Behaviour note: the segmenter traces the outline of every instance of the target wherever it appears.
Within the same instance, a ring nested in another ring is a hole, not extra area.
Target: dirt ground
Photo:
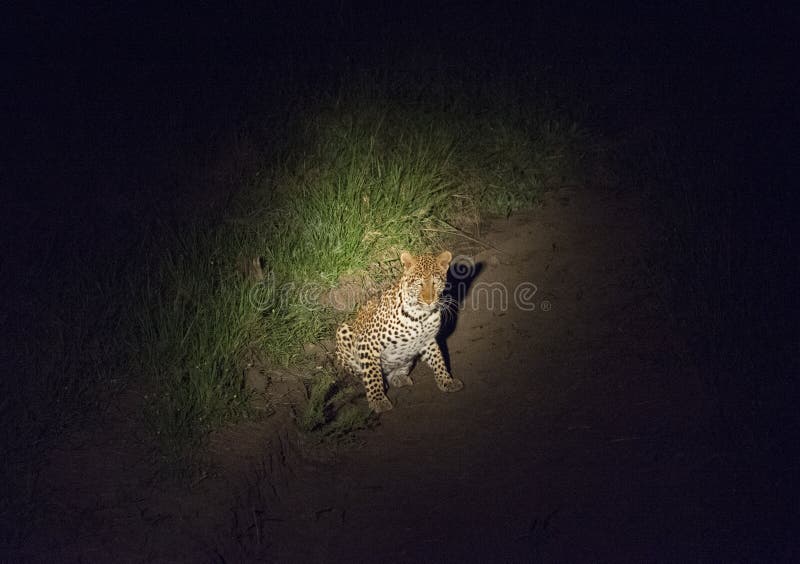
[[[466,383],[461,393],[440,394],[427,367],[418,364],[412,375],[416,385],[388,392],[396,408],[380,417],[380,425],[341,445],[317,445],[294,430],[288,410],[280,406],[273,417],[220,432],[211,439],[208,471],[177,487],[156,477],[143,431],[128,413],[139,398],[131,391],[102,428],[73,437],[51,454],[35,485],[40,506],[20,544],[4,557],[5,562],[313,562],[372,561],[394,562],[533,561],[586,562],[753,562],[800,561],[800,549],[788,526],[796,508],[784,491],[794,479],[739,445],[719,416],[709,377],[692,368],[685,343],[669,323],[670,305],[662,300],[646,262],[648,250],[658,245],[635,196],[602,188],[574,188],[550,193],[536,209],[493,221],[481,236],[491,247],[464,249],[479,266],[447,345],[454,375]]]

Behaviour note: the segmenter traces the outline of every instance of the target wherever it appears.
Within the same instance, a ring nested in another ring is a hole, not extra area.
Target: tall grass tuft
[[[306,433],[314,434],[321,439],[341,439],[357,430],[369,428],[375,423],[374,414],[364,405],[357,405],[350,402],[358,392],[353,387],[338,381],[330,373],[322,373],[311,383],[308,402],[298,417],[298,427]]]
[[[242,375],[245,355],[263,330],[262,318],[252,306],[248,279],[237,271],[234,258],[247,241],[242,234],[221,226],[187,225],[178,230],[160,229],[164,249],[135,291],[134,300],[138,354],[132,360],[137,372],[146,376],[145,384],[148,394],[149,418],[154,432],[161,440],[164,452],[179,458],[196,446],[206,432],[223,422],[247,414],[247,396],[243,387]]]

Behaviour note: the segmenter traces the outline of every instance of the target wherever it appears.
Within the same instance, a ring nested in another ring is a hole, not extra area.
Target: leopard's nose
[[[434,300],[434,295],[432,283],[428,282],[423,285],[420,295],[421,300],[426,304],[430,305]]]

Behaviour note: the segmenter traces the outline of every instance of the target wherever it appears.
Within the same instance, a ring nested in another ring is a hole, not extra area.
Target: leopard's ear
[[[450,263],[452,260],[452,255],[450,251],[445,251],[436,257],[436,261],[438,266],[443,272],[447,272],[449,268]]]
[[[405,270],[412,268],[416,264],[416,260],[408,251],[403,251],[400,256],[400,259],[403,265]]]

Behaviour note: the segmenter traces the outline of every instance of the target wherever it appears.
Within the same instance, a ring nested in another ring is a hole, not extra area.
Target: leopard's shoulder
[[[396,309],[400,307],[398,296],[398,285],[395,284],[380,295],[372,298],[363,304],[359,309],[353,321],[353,330],[358,334],[363,334],[368,331],[381,327],[381,321],[385,321],[391,317]]]

